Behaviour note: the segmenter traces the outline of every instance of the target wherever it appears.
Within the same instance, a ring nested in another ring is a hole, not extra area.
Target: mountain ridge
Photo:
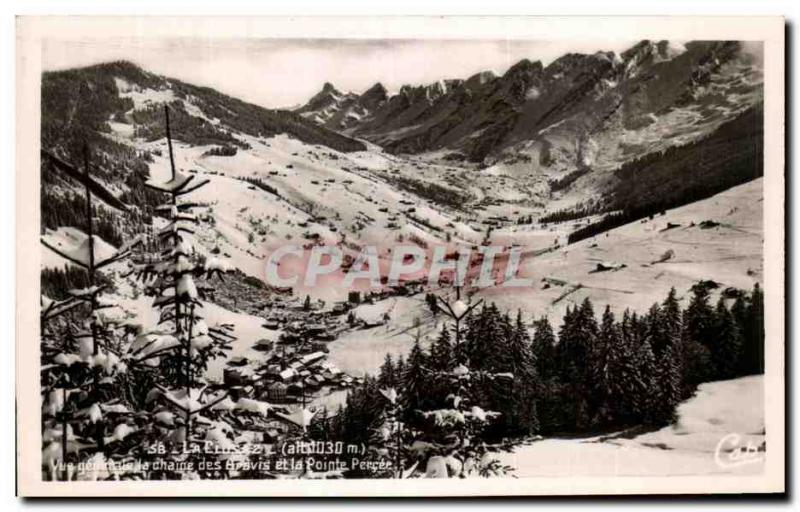
[[[727,87],[737,85],[737,71],[759,73],[742,44],[730,41],[697,41],[685,43],[643,40],[620,54],[602,51],[591,54],[567,53],[546,65],[523,58],[499,77],[485,70],[465,79],[444,80],[424,85],[405,85],[394,95],[368,109],[361,109],[357,116],[347,117],[351,107],[361,96],[355,93],[341,93],[349,99],[327,105],[329,115],[320,116],[307,104],[300,109],[304,115],[330,129],[368,140],[395,154],[414,154],[446,150],[453,153],[452,157],[478,163],[490,164],[521,143],[547,140],[540,132],[557,129],[559,123],[567,123],[572,146],[610,122],[621,121],[620,129],[630,130],[650,123],[651,117],[688,107],[703,100],[732,111],[728,119],[760,100],[760,76],[753,77],[752,83],[738,85],[747,90],[735,94],[758,96],[740,101],[736,98],[714,98],[705,89],[713,80],[725,79]],[[579,150],[569,150],[573,168],[578,166]]]
[[[167,167],[163,108],[168,107],[181,169],[209,177],[229,197],[222,236],[246,239],[228,248],[240,254],[250,276],[261,271],[256,244],[299,234],[284,226],[278,236],[260,228],[247,231],[251,221],[239,198],[266,191],[297,225],[312,225],[313,219],[323,219],[317,232],[302,234],[333,240],[345,233],[367,240],[382,239],[392,231],[430,243],[443,240],[474,244],[489,236],[483,231],[539,223],[553,236],[537,229],[535,237],[569,241],[569,231],[593,225],[586,233],[602,232],[605,216],[616,222],[660,211],[663,198],[673,207],[758,177],[762,171],[752,163],[759,158],[761,89],[759,71],[748,63],[736,42],[687,43],[641,42],[620,56],[609,52],[565,55],[547,65],[524,58],[499,76],[489,71],[421,86],[407,86],[391,97],[380,82],[358,95],[342,92],[327,82],[316,99],[322,109],[347,102],[348,109],[330,109],[330,119],[346,120],[351,126],[336,133],[308,119],[314,113],[263,109],[213,90],[156,75],[124,61],[42,75],[42,148],[77,169],[83,169],[82,144],[91,146],[90,174],[124,204],[136,206],[123,213],[114,211],[114,205],[98,206],[98,227],[115,245],[151,222],[164,199],[143,184]],[[42,162],[43,229],[78,225],[81,183],[47,159]],[[691,196],[665,194],[677,184]],[[638,196],[647,199],[635,204],[625,199]],[[735,129],[724,126],[737,118]]]

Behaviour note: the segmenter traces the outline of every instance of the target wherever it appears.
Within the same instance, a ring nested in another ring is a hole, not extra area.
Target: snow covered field
[[[419,331],[422,346],[427,347],[429,337],[435,336],[438,331],[438,321],[444,321],[444,316],[438,319],[434,318],[424,301],[422,295],[412,297],[399,297],[368,306],[360,306],[354,309],[355,316],[377,315],[379,319],[385,311],[390,319],[388,323],[373,328],[350,331],[329,344],[330,360],[344,371],[353,375],[374,374],[384,361],[385,355],[389,354],[395,359],[401,356],[405,357],[413,346],[416,335]]]
[[[647,222],[634,222],[589,239],[539,255],[530,254],[522,260],[522,273],[534,280],[531,288],[491,288],[478,291],[472,299],[496,303],[501,310],[522,311],[524,319],[529,321],[546,315],[557,329],[567,307],[574,307],[588,297],[594,304],[597,315],[608,303],[618,315],[627,308],[642,313],[654,303],[663,301],[671,287],[675,287],[680,301],[688,299],[690,287],[699,280],[713,280],[720,285],[712,294],[712,304],[719,292],[730,286],[749,290],[763,278],[761,178],[696,203],[672,210]],[[424,346],[437,334],[439,318],[433,318],[420,296],[384,301],[369,308],[391,311],[388,323],[383,326],[351,332],[331,343],[331,357],[340,367],[356,374],[376,371],[387,352],[394,357],[407,354],[413,345],[414,326],[418,324]],[[598,263],[621,265],[618,269],[597,271]],[[699,226],[705,220],[714,220],[719,226],[706,229]],[[516,227],[496,232],[513,238]],[[673,252],[669,259],[655,264],[668,250]],[[678,226],[666,230],[669,223]]]
[[[520,307],[536,316],[547,315],[555,322],[560,321],[567,306],[579,304],[588,296],[598,308],[610,303],[614,310],[621,313],[626,307],[638,312],[665,298],[671,287],[675,287],[679,297],[683,297],[694,283],[700,280],[713,280],[720,285],[719,291],[729,286],[746,289],[763,280],[762,179],[758,179],[704,200],[669,211],[650,220],[635,222],[545,254],[523,260],[522,272],[534,279],[534,287],[500,293],[490,290],[478,295],[496,302],[502,308],[516,309]],[[706,220],[715,221],[719,226],[704,229],[699,225]],[[621,268],[599,271],[598,263]],[[657,263],[669,254],[669,259]]]
[[[264,279],[267,255],[282,245],[335,244],[354,256],[363,245],[377,245],[382,264],[389,259],[393,245],[411,242],[424,247],[443,244],[473,247],[485,242],[523,246],[521,274],[533,280],[528,288],[465,290],[472,301],[495,302],[501,310],[521,311],[526,322],[547,315],[557,329],[566,308],[591,298],[597,312],[608,303],[619,314],[627,307],[641,312],[675,288],[683,301],[694,282],[711,279],[719,284],[716,294],[728,286],[747,289],[763,279],[762,182],[761,178],[646,221],[632,223],[571,245],[565,245],[566,235],[576,227],[574,222],[516,224],[518,216],[537,216],[571,203],[574,197],[550,197],[548,182],[554,172],[521,162],[501,162],[482,169],[471,165],[445,162],[438,153],[412,156],[392,155],[369,143],[366,151],[347,153],[304,143],[284,134],[264,139],[236,132],[236,137],[250,146],[229,157],[208,155],[211,146],[194,146],[175,141],[176,166],[211,181],[190,197],[208,207],[214,223],[203,223],[197,234],[199,249],[256,278]],[[354,308],[353,315],[373,327],[346,331],[329,344],[329,360],[351,376],[377,372],[387,353],[395,359],[408,354],[418,334],[424,347],[437,335],[444,317],[432,315],[421,294],[409,297],[398,296]],[[569,472],[576,464],[592,471],[609,463],[590,464],[592,458],[603,460],[637,459],[637,451],[664,444],[654,433],[646,440],[545,440],[525,449],[538,450],[565,442],[581,446],[579,460],[562,456],[545,463],[558,465],[542,472]],[[261,339],[275,340],[280,332],[264,329],[262,318],[228,310],[211,302],[204,305],[207,324],[230,323],[237,338],[229,357],[261,358],[251,347]],[[114,123],[113,138],[138,149],[155,151],[150,168],[151,179],[162,180],[170,174],[166,140],[147,142],[136,138],[130,124]],[[127,286],[120,287],[120,303],[144,326],[153,326],[152,310],[144,297],[133,298]],[[310,287],[296,286],[294,294],[329,301],[344,301],[348,290],[337,284]],[[670,432],[667,437],[684,441],[673,460],[695,453],[700,445],[707,447],[709,439],[699,439],[691,424],[685,432]],[[79,244],[84,235],[72,227],[47,232],[45,238],[58,247]],[[458,191],[470,197],[465,204],[444,204],[425,196],[425,189],[413,189],[421,183],[432,186],[437,194]],[[44,249],[42,267],[62,267],[66,260]],[[210,365],[209,376],[220,379],[226,361],[221,358]],[[164,100],[124,88],[135,102]],[[342,392],[316,400],[321,404],[336,405],[345,398]],[[496,219],[506,219],[488,235],[487,226]],[[259,179],[269,190],[252,185],[243,179]],[[713,227],[701,227],[702,221],[713,221]]]
[[[240,134],[252,147],[229,157],[203,155],[211,147],[174,144],[177,167],[211,180],[209,185],[192,194],[192,199],[208,205],[216,221],[198,230],[199,250],[216,252],[218,258],[256,278],[264,279],[266,256],[281,244],[308,244],[307,234],[316,234],[325,244],[337,244],[354,253],[365,244],[377,244],[385,262],[390,246],[413,237],[416,243],[443,244],[445,232],[410,222],[405,211],[412,204],[416,215],[454,235],[451,244],[478,245],[485,234],[475,230],[464,214],[395,188],[389,180],[395,168],[400,174],[447,184],[451,174],[463,175],[455,181],[470,184],[475,197],[501,186],[489,168],[478,173],[465,168],[455,173],[423,158],[389,155],[376,148],[349,154],[303,143],[282,135],[262,140]],[[762,179],[758,179],[701,201],[669,211],[646,222],[635,222],[572,245],[563,245],[565,236],[573,227],[570,221],[545,228],[535,224],[503,226],[492,231],[491,243],[519,244],[525,249],[520,272],[534,281],[530,288],[491,288],[477,291],[472,300],[483,299],[509,311],[521,310],[526,321],[545,315],[557,326],[566,308],[590,298],[598,309],[609,303],[618,314],[626,308],[641,311],[664,298],[673,285],[683,300],[692,284],[704,278],[719,282],[719,291],[729,286],[748,289],[762,279]],[[394,357],[407,354],[419,329],[424,346],[439,328],[420,296],[398,297],[356,309],[357,316],[390,313],[384,326],[348,332],[330,344],[331,359],[344,370],[357,375],[377,370],[387,352]],[[238,314],[212,306],[220,322],[226,316],[239,327],[236,355],[243,355],[256,340],[270,337],[270,332],[258,327],[256,318],[245,318],[241,327]],[[165,142],[126,141],[140,149],[161,150],[149,168],[154,179],[164,179],[170,171]],[[340,285],[295,288],[295,294],[332,301],[346,299],[347,290]],[[64,228],[46,235],[55,244],[74,245],[82,235],[72,228]],[[503,212],[510,216],[520,205],[509,203],[490,211],[471,210],[476,219]],[[278,196],[239,180],[246,177],[262,179],[277,191]],[[64,261],[47,249],[43,253],[43,267],[63,266]],[[718,225],[704,230],[700,222],[713,220]],[[598,271],[598,263],[615,266],[612,270]]]
[[[513,453],[502,454],[499,458],[501,462],[514,468],[512,474],[517,477],[638,476],[717,474],[754,474],[763,471],[765,453],[760,451],[751,455],[746,463],[732,463],[731,449],[746,446],[762,447],[765,441],[764,420],[764,388],[763,375],[702,384],[694,397],[681,404],[678,410],[678,420],[674,425],[629,439],[619,435],[611,435],[572,439],[549,438],[516,448]]]

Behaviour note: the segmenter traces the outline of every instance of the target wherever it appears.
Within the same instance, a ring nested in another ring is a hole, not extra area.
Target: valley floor
[[[654,303],[663,301],[673,286],[680,301],[688,301],[690,286],[701,280],[712,280],[718,285],[712,292],[712,305],[726,287],[748,290],[763,279],[762,179],[758,179],[704,200],[671,210],[651,220],[630,223],[593,238],[558,248],[540,255],[530,254],[522,258],[521,273],[533,280],[531,287],[513,288],[494,287],[475,291],[472,301],[482,299],[514,314],[519,310],[527,322],[546,315],[556,328],[561,322],[567,307],[575,307],[588,297],[598,313],[608,304],[618,316],[627,308],[642,313]],[[329,345],[331,360],[348,373],[359,375],[376,372],[388,352],[394,358],[407,355],[414,343],[414,337],[419,331],[423,347],[437,335],[445,318],[433,316],[424,301],[424,294],[409,297],[398,297],[355,308],[353,313],[366,319],[379,318],[384,312],[390,315],[385,325],[347,332]],[[497,231],[513,238],[515,227]],[[703,228],[700,224],[708,219],[718,226]],[[606,265],[611,269],[599,270],[598,264]]]
[[[532,212],[513,201],[469,218],[461,212],[438,206],[392,185],[392,169],[420,173],[431,179],[445,172],[438,165],[366,151],[346,158],[282,136],[266,141],[248,140],[254,148],[235,157],[205,157],[206,148],[178,145],[178,165],[212,181],[192,197],[210,208],[216,221],[199,229],[200,252],[219,254],[234,267],[253,277],[262,278],[267,254],[282,243],[304,244],[314,237],[325,244],[377,244],[383,251],[406,238],[436,245],[448,228],[457,244],[480,244],[486,227],[479,222],[501,214],[513,220],[515,211]],[[563,245],[565,235],[577,226],[570,222],[550,225],[505,223],[492,232],[491,242],[524,247],[520,275],[533,279],[530,287],[464,290],[472,302],[481,299],[513,314],[520,310],[526,323],[546,315],[557,329],[566,309],[590,298],[598,313],[608,303],[618,316],[627,308],[641,312],[664,299],[672,286],[685,304],[690,286],[701,280],[714,280],[713,302],[726,287],[748,290],[763,279],[763,179],[758,179],[708,198],[570,245]],[[543,438],[501,456],[517,477],[549,476],[674,475],[759,472],[764,462],[729,466],[715,460],[715,449],[724,435],[740,434],[740,444],[764,445],[763,378],[758,376],[705,384],[680,409],[676,425],[630,438],[623,433],[577,439]],[[326,345],[326,360],[353,378],[376,373],[387,353],[395,359],[407,356],[417,336],[425,348],[441,329],[445,316],[432,314],[421,293],[408,296],[393,296],[355,307],[351,313],[368,328],[346,327],[344,316],[334,321],[343,326]],[[228,355],[211,362],[207,377],[221,381],[229,359],[246,358],[257,367],[268,355],[253,348],[260,341],[277,342],[282,330],[267,329],[264,322],[274,311],[251,315],[206,301],[203,314],[208,325],[232,324],[236,338]],[[149,330],[158,327],[151,299],[134,291],[138,285],[122,278],[123,268],[115,266],[111,278],[127,319]],[[347,299],[346,289],[319,286],[294,289],[296,300],[308,295],[328,302],[318,312],[322,319],[335,302]],[[310,398],[312,405],[334,412],[343,404],[349,390],[324,386]],[[44,238],[57,247],[78,246],[85,236],[73,227],[47,231]],[[164,179],[168,168],[164,151],[150,168],[154,178]],[[42,267],[63,267],[66,261],[49,251],[43,251]],[[262,190],[243,178],[268,180],[275,193]],[[439,288],[433,292],[447,297],[452,290]]]

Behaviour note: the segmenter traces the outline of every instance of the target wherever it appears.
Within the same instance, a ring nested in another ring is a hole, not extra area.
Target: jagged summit
[[[665,134],[679,133],[677,118],[692,113],[678,114],[677,110],[701,108],[692,106],[702,96],[717,106],[707,125],[711,128],[760,100],[761,71],[743,54],[740,43],[720,41],[677,42],[642,40],[623,52],[599,51],[591,54],[567,53],[547,64],[528,58],[521,59],[499,76],[489,71],[480,72],[465,79],[447,79],[424,85],[406,84],[395,95],[387,97],[383,87],[373,86],[361,95],[345,94],[332,105],[312,109],[316,97],[300,110],[308,117],[331,129],[365,138],[394,153],[418,153],[447,148],[467,159],[478,162],[493,161],[518,144],[562,148],[549,154],[559,154],[565,166],[576,165],[592,152],[587,133],[609,130],[640,130],[652,125],[641,150],[659,145]],[[615,132],[613,147],[618,146],[620,133]],[[549,155],[543,162],[553,162]],[[705,130],[697,128],[696,136]]]
[[[387,94],[387,90],[383,84],[379,82],[376,82],[375,84],[368,89],[366,90],[364,94],[376,93],[380,93]]]
[[[497,79],[497,76],[495,72],[490,70],[479,72],[471,76],[464,82],[465,88],[470,89],[483,85]]]
[[[522,59],[507,70],[503,77],[507,78],[520,75],[521,74],[527,74],[541,72],[543,68],[541,61],[532,61],[528,59]]]
[[[366,110],[371,111],[380,106],[384,102],[385,102],[388,96],[388,92],[382,84],[378,82],[364,92],[358,99],[359,104]]]

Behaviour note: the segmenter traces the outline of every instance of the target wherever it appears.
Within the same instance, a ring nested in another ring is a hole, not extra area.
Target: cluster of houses
[[[333,364],[327,361],[325,352],[319,351],[304,353],[293,351],[290,355],[279,349],[275,349],[264,360],[256,362],[243,357],[235,358],[230,361],[224,373],[225,385],[232,387],[252,387],[253,395],[258,399],[274,404],[306,404],[324,387],[331,389],[345,389],[361,383],[361,379],[346,374]]]
[[[386,322],[386,318],[358,318],[351,309],[360,304],[371,304],[398,295],[411,295],[421,292],[424,282],[418,281],[364,294],[356,291],[350,293],[346,301],[337,302],[327,309],[321,301],[276,295],[265,302],[261,313],[264,317],[263,328],[277,332],[277,340],[262,339],[255,342],[252,348],[264,356],[235,357],[228,361],[224,373],[224,385],[229,389],[239,389],[256,398],[279,406],[306,405],[319,393],[349,388],[361,384],[363,379],[346,374],[334,364],[327,360],[328,344],[344,331],[355,328],[368,328]]]
[[[348,327],[342,316],[349,308],[335,307],[331,310],[322,311],[323,304],[291,298],[277,297],[268,305],[269,311],[262,327],[280,332],[276,341],[261,339],[254,344],[253,349],[264,353],[263,357],[254,360],[243,357],[232,358],[224,372],[224,383],[230,387],[251,387],[256,398],[275,404],[304,404],[325,387],[329,389],[345,389],[360,383],[361,379],[347,375],[327,360],[327,343],[334,340],[339,333]]]

